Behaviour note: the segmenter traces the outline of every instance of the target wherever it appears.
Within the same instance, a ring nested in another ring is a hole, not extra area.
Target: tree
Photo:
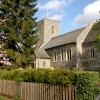
[[[1,69],[5,69],[5,65],[8,70],[8,68],[11,69],[11,67],[7,67],[7,66],[11,66],[11,63],[9,62],[9,58],[7,58],[7,54],[5,50],[4,52],[3,45],[4,47],[3,41],[7,40],[6,39],[6,37],[1,34],[0,35],[0,65],[3,67],[0,67]],[[6,20],[4,19],[5,20],[0,20],[0,24],[4,23]]]
[[[37,2],[37,0],[1,0],[0,7],[0,17],[1,19],[4,18],[6,19],[6,23],[3,23],[0,27],[1,33],[8,38],[4,42],[4,47],[6,50],[9,57],[9,58],[14,66],[23,67],[30,66],[33,62],[35,58],[33,56],[35,47],[34,45],[36,44],[37,40],[37,34],[36,36],[37,31],[35,27],[36,27],[36,20],[35,13],[39,10],[36,8]]]
[[[96,46],[99,51],[100,49],[100,19],[98,20],[97,21],[95,25],[94,24],[94,29],[97,33],[98,34],[96,38],[97,40]],[[100,11],[99,12],[100,14]]]
[[[96,45],[99,51],[100,49],[100,22],[98,22],[96,27],[97,29],[98,34],[96,38],[97,40],[97,44]]]

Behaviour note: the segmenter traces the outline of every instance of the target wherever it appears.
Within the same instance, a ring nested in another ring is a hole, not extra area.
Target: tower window
[[[71,52],[71,49],[69,48],[67,48],[66,53],[66,60],[69,61],[72,59],[71,54],[72,56]]]
[[[56,62],[57,61],[57,57],[56,50],[54,50],[53,53],[53,61]]]
[[[61,61],[65,60],[64,59],[64,49],[61,49]]]
[[[90,50],[90,57],[92,60],[95,56],[95,51],[93,47],[91,47]]]
[[[54,26],[52,26],[51,31],[54,35]]]

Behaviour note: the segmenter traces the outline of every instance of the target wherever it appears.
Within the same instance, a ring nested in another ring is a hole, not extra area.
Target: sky
[[[56,20],[60,21],[61,25],[61,34],[63,34],[77,29],[85,26],[89,24],[91,21],[96,22],[100,17],[100,12],[99,14],[100,8],[100,0],[38,0],[38,2],[37,6],[39,9],[37,13],[36,12],[37,21],[42,20],[42,19],[47,18]]]

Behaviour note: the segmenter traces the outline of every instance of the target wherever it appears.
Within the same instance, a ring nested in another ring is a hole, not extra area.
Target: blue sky
[[[95,21],[100,18],[100,12],[99,14],[100,8],[100,0],[38,0],[38,7],[39,9],[36,15],[38,19],[36,20],[38,21],[44,19],[42,18],[47,18],[51,19],[58,20],[61,22],[61,34],[67,33],[68,32],[79,28],[89,24],[92,21],[96,22]]]

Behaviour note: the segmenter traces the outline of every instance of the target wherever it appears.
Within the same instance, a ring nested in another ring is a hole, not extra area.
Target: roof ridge
[[[76,29],[72,31],[65,33],[61,35],[56,36],[50,39],[54,39],[65,35],[74,34],[72,33],[81,29],[86,28],[84,27],[82,28]]]
[[[52,39],[51,37],[47,42],[43,43],[40,47],[40,49]]]

